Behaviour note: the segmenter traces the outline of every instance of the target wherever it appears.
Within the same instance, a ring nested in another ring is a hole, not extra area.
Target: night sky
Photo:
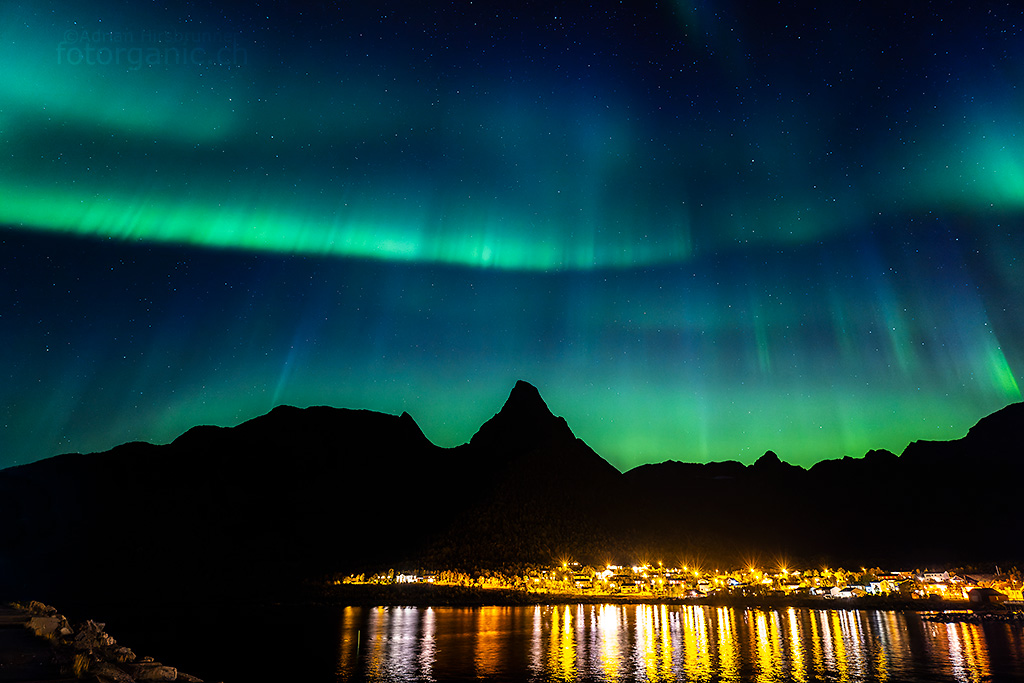
[[[229,3],[97,2],[4,1],[0,11],[0,467],[137,440],[166,443],[195,424],[235,425],[283,403],[410,412],[431,440],[446,447],[465,442],[501,405],[517,379],[529,380],[578,435],[620,470],[662,460],[751,462],[769,448],[796,465],[884,448],[899,452],[912,440],[958,438],[981,417],[1021,398],[1024,361],[1024,16],[1019,3],[621,1],[505,3],[479,1]]]

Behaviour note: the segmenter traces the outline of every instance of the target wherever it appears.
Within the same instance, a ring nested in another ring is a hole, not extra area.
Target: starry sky
[[[621,470],[662,460],[752,462],[767,449],[800,466],[884,447],[899,453],[911,440],[958,438],[981,417],[1020,399],[1024,365],[1024,10],[1016,3],[618,1],[497,3],[478,0],[241,3],[7,0],[0,13],[0,467],[137,440],[166,443],[195,424],[235,425],[284,403],[411,413],[429,438],[444,447],[463,443],[500,407],[517,379],[529,380],[581,438]]]

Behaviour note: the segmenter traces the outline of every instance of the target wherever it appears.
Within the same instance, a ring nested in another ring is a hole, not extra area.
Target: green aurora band
[[[7,353],[0,450],[12,453],[0,466],[65,451],[107,448],[130,438],[167,442],[196,423],[234,424],[283,403],[409,411],[442,446],[461,444],[494,412],[516,379],[531,380],[576,433],[621,469],[663,459],[751,461],[769,447],[796,464],[963,434],[979,417],[1021,398],[1024,181],[1024,45],[1011,18],[967,13],[909,29],[879,6],[843,17],[846,34],[772,15],[746,17],[715,2],[623,7],[607,3],[579,18],[446,7],[447,32],[430,7],[410,4],[193,12],[109,2],[54,9],[44,2],[0,5],[0,230],[11,293],[0,313]]]

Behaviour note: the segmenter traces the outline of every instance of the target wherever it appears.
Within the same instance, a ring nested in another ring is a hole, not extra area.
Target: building
[[[968,599],[971,604],[996,604],[1007,601],[1008,596],[992,588],[982,587],[968,590]]]

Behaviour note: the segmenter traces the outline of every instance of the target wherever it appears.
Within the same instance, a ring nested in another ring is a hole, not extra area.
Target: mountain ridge
[[[488,567],[572,557],[594,562],[661,558],[781,556],[828,560],[919,562],[997,557],[1013,551],[1003,531],[1023,522],[1013,487],[1022,476],[1020,424],[1024,424],[1024,403],[1011,405],[979,421],[963,438],[946,442],[916,441],[900,454],[870,450],[864,457],[824,460],[807,469],[787,463],[770,450],[749,466],[738,462],[690,463],[671,460],[620,472],[574,434],[564,419],[553,414],[535,387],[520,380],[501,407],[465,444],[447,449],[431,443],[411,416],[339,408],[282,406],[234,427],[196,426],[164,446],[133,442],[94,454],[65,454],[0,472],[0,587],[19,591],[110,592],[180,584],[188,590],[258,590],[332,572],[405,563],[435,566]]]
[[[249,418],[234,426],[224,426],[200,424],[186,430],[167,444],[154,444],[143,441],[125,442],[104,451],[80,452],[66,452],[31,462],[0,469],[3,472],[59,458],[101,455],[136,445],[158,448],[192,438],[193,433],[217,434],[221,431],[244,428],[251,423],[258,423],[285,412],[296,414],[306,411],[336,411],[396,419],[405,431],[411,428],[430,445],[449,451],[464,447],[499,425],[509,425],[509,412],[517,419],[528,416],[543,417],[549,421],[548,430],[529,430],[530,433],[546,436],[552,431],[557,436],[560,431],[582,441],[572,431],[565,419],[552,413],[534,385],[520,379],[516,383],[501,409],[490,418],[463,444],[450,447],[436,446],[425,434],[413,416],[405,411],[398,415],[366,409],[340,408],[323,405],[315,405],[302,408],[286,404],[276,406],[266,413]],[[989,439],[991,432],[1024,423],[1024,401],[1010,404],[979,419],[961,438],[946,440],[921,439],[910,442],[899,455],[885,449],[870,449],[861,456],[844,456],[819,460],[807,467],[787,462],[770,449],[749,465],[735,460],[696,462],[671,458],[657,463],[645,463],[626,470],[614,469],[624,474],[636,469],[672,463],[698,466],[727,466],[752,467],[766,458],[787,466],[809,471],[824,463],[859,461],[881,454],[901,457],[916,444],[940,444],[959,443],[967,439]],[[997,441],[1006,440],[1001,436],[996,436]],[[551,429],[551,425],[557,425],[557,429]]]

